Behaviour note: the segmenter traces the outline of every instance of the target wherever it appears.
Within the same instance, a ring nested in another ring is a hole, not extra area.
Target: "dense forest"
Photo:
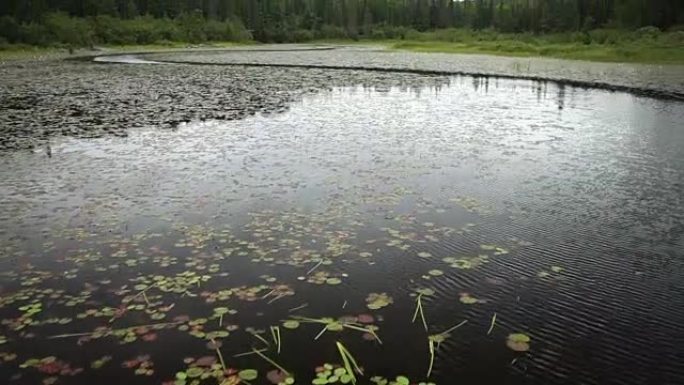
[[[422,31],[446,28],[488,29],[508,33],[546,33],[589,30],[598,28],[633,29],[649,26],[662,30],[681,29],[684,22],[684,0],[466,0],[462,1],[440,0],[1,0],[0,5],[0,42],[45,45],[56,43],[87,45],[99,43],[140,44],[168,41],[201,42],[211,40],[242,40],[253,39],[269,42],[302,41],[318,38],[403,38],[408,31]]]

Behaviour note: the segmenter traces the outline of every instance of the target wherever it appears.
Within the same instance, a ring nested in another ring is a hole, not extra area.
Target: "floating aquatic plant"
[[[472,296],[468,293],[460,293],[459,296],[459,301],[464,304],[468,305],[480,303],[486,302],[484,300],[480,300]]]
[[[528,335],[521,333],[516,333],[508,335],[506,344],[509,348],[517,352],[527,352],[530,348],[530,343],[531,339]]]
[[[389,294],[382,292],[384,293],[370,293],[366,299],[367,307],[372,310],[377,310],[387,306],[393,303],[393,298],[388,295]]]
[[[360,324],[343,319],[338,320],[327,317],[317,319],[297,316],[299,317],[293,317],[295,321],[302,322],[320,324],[324,325],[323,329],[315,336],[314,340],[318,340],[326,331],[340,332],[346,328],[347,329],[358,331],[369,334],[382,345],[382,342],[376,332],[377,327],[370,325],[365,326]]]
[[[326,363],[322,366],[316,367],[316,377],[312,381],[312,385],[320,385],[337,383],[346,384],[352,382],[353,377],[353,373],[349,373],[346,368],[342,367],[336,367],[331,364]]]
[[[287,321],[283,321],[282,326],[287,329],[296,329],[300,326],[300,322],[295,320],[285,320]]]
[[[257,370],[251,369],[246,369],[238,372],[238,377],[242,380],[246,381],[250,381],[254,380],[258,378],[258,374]]]
[[[464,325],[469,321],[465,320],[460,323],[440,333],[435,334],[428,337],[428,344],[430,357],[429,361],[429,365],[426,377],[428,379],[431,375],[434,363],[435,355],[435,350],[439,348],[441,343],[445,341],[445,340],[452,335],[450,333]]]

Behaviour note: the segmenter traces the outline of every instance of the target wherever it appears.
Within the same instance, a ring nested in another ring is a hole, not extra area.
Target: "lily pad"
[[[367,307],[372,310],[376,310],[387,306],[393,303],[393,299],[386,293],[370,293],[366,299]]]
[[[326,284],[331,285],[338,285],[343,282],[338,278],[332,277],[334,278],[329,278],[325,280]]]
[[[335,376],[341,376],[345,374],[346,373],[346,369],[344,368],[335,368],[333,372]]]
[[[281,383],[286,382],[286,380],[290,378],[286,373],[279,370],[273,370],[268,372],[266,376],[268,380],[269,381],[273,384],[277,384],[276,385]]]
[[[525,334],[519,333],[510,334],[507,339],[506,345],[511,349],[517,352],[525,352],[529,350],[530,346],[529,344],[531,340],[530,337]]]
[[[408,378],[404,376],[398,376],[395,380],[395,382],[399,385],[409,385],[410,382]]]
[[[190,367],[186,372],[187,377],[190,378],[195,378],[199,377],[203,374],[204,370],[204,369],[196,367]]]
[[[479,302],[479,301],[477,298],[473,297],[466,293],[462,293],[459,298],[459,301],[462,303],[470,305],[471,304],[475,304]]]
[[[300,323],[298,321],[294,320],[287,320],[282,323],[283,327],[287,329],[297,329],[300,325]]]
[[[246,381],[250,381],[255,379],[258,377],[258,373],[256,370],[252,369],[246,369],[239,372],[238,373],[239,378]]]

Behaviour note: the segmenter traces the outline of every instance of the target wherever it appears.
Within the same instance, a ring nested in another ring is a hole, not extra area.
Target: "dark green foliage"
[[[680,0],[353,0],[83,0],[30,1],[0,0],[0,35],[7,43],[88,45],[97,43],[140,44],[172,40],[196,43],[220,40],[243,40],[251,38],[266,42],[299,42],[318,38],[331,39],[347,38],[408,39],[413,30],[426,31],[451,28],[510,33],[534,33],[581,32],[578,39],[585,43],[598,42],[610,44],[620,37],[605,31],[618,29],[639,30],[642,37],[655,38],[658,33],[684,24],[684,1]]]
[[[4,38],[6,42],[13,43],[19,42],[21,38],[20,26],[13,17],[5,15],[5,16],[0,17],[0,35]]]

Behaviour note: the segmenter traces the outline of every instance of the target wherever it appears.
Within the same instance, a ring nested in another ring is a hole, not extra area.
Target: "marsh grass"
[[[336,344],[341,357],[343,361],[346,372],[351,376],[352,383],[356,385],[357,379],[354,373],[355,372],[360,375],[363,375],[363,370],[361,369],[352,355],[344,346],[341,342],[337,341]]]
[[[628,62],[674,64],[684,64],[684,32],[680,31],[645,34],[638,31],[629,31],[602,29],[585,32],[573,32],[535,35],[530,33],[514,34],[503,34],[488,30],[482,31],[474,31],[458,29],[449,29],[430,32],[412,33],[404,40],[384,41],[391,49],[424,52],[460,53],[475,54],[486,54],[506,56],[531,57],[535,56],[607,62]]]

